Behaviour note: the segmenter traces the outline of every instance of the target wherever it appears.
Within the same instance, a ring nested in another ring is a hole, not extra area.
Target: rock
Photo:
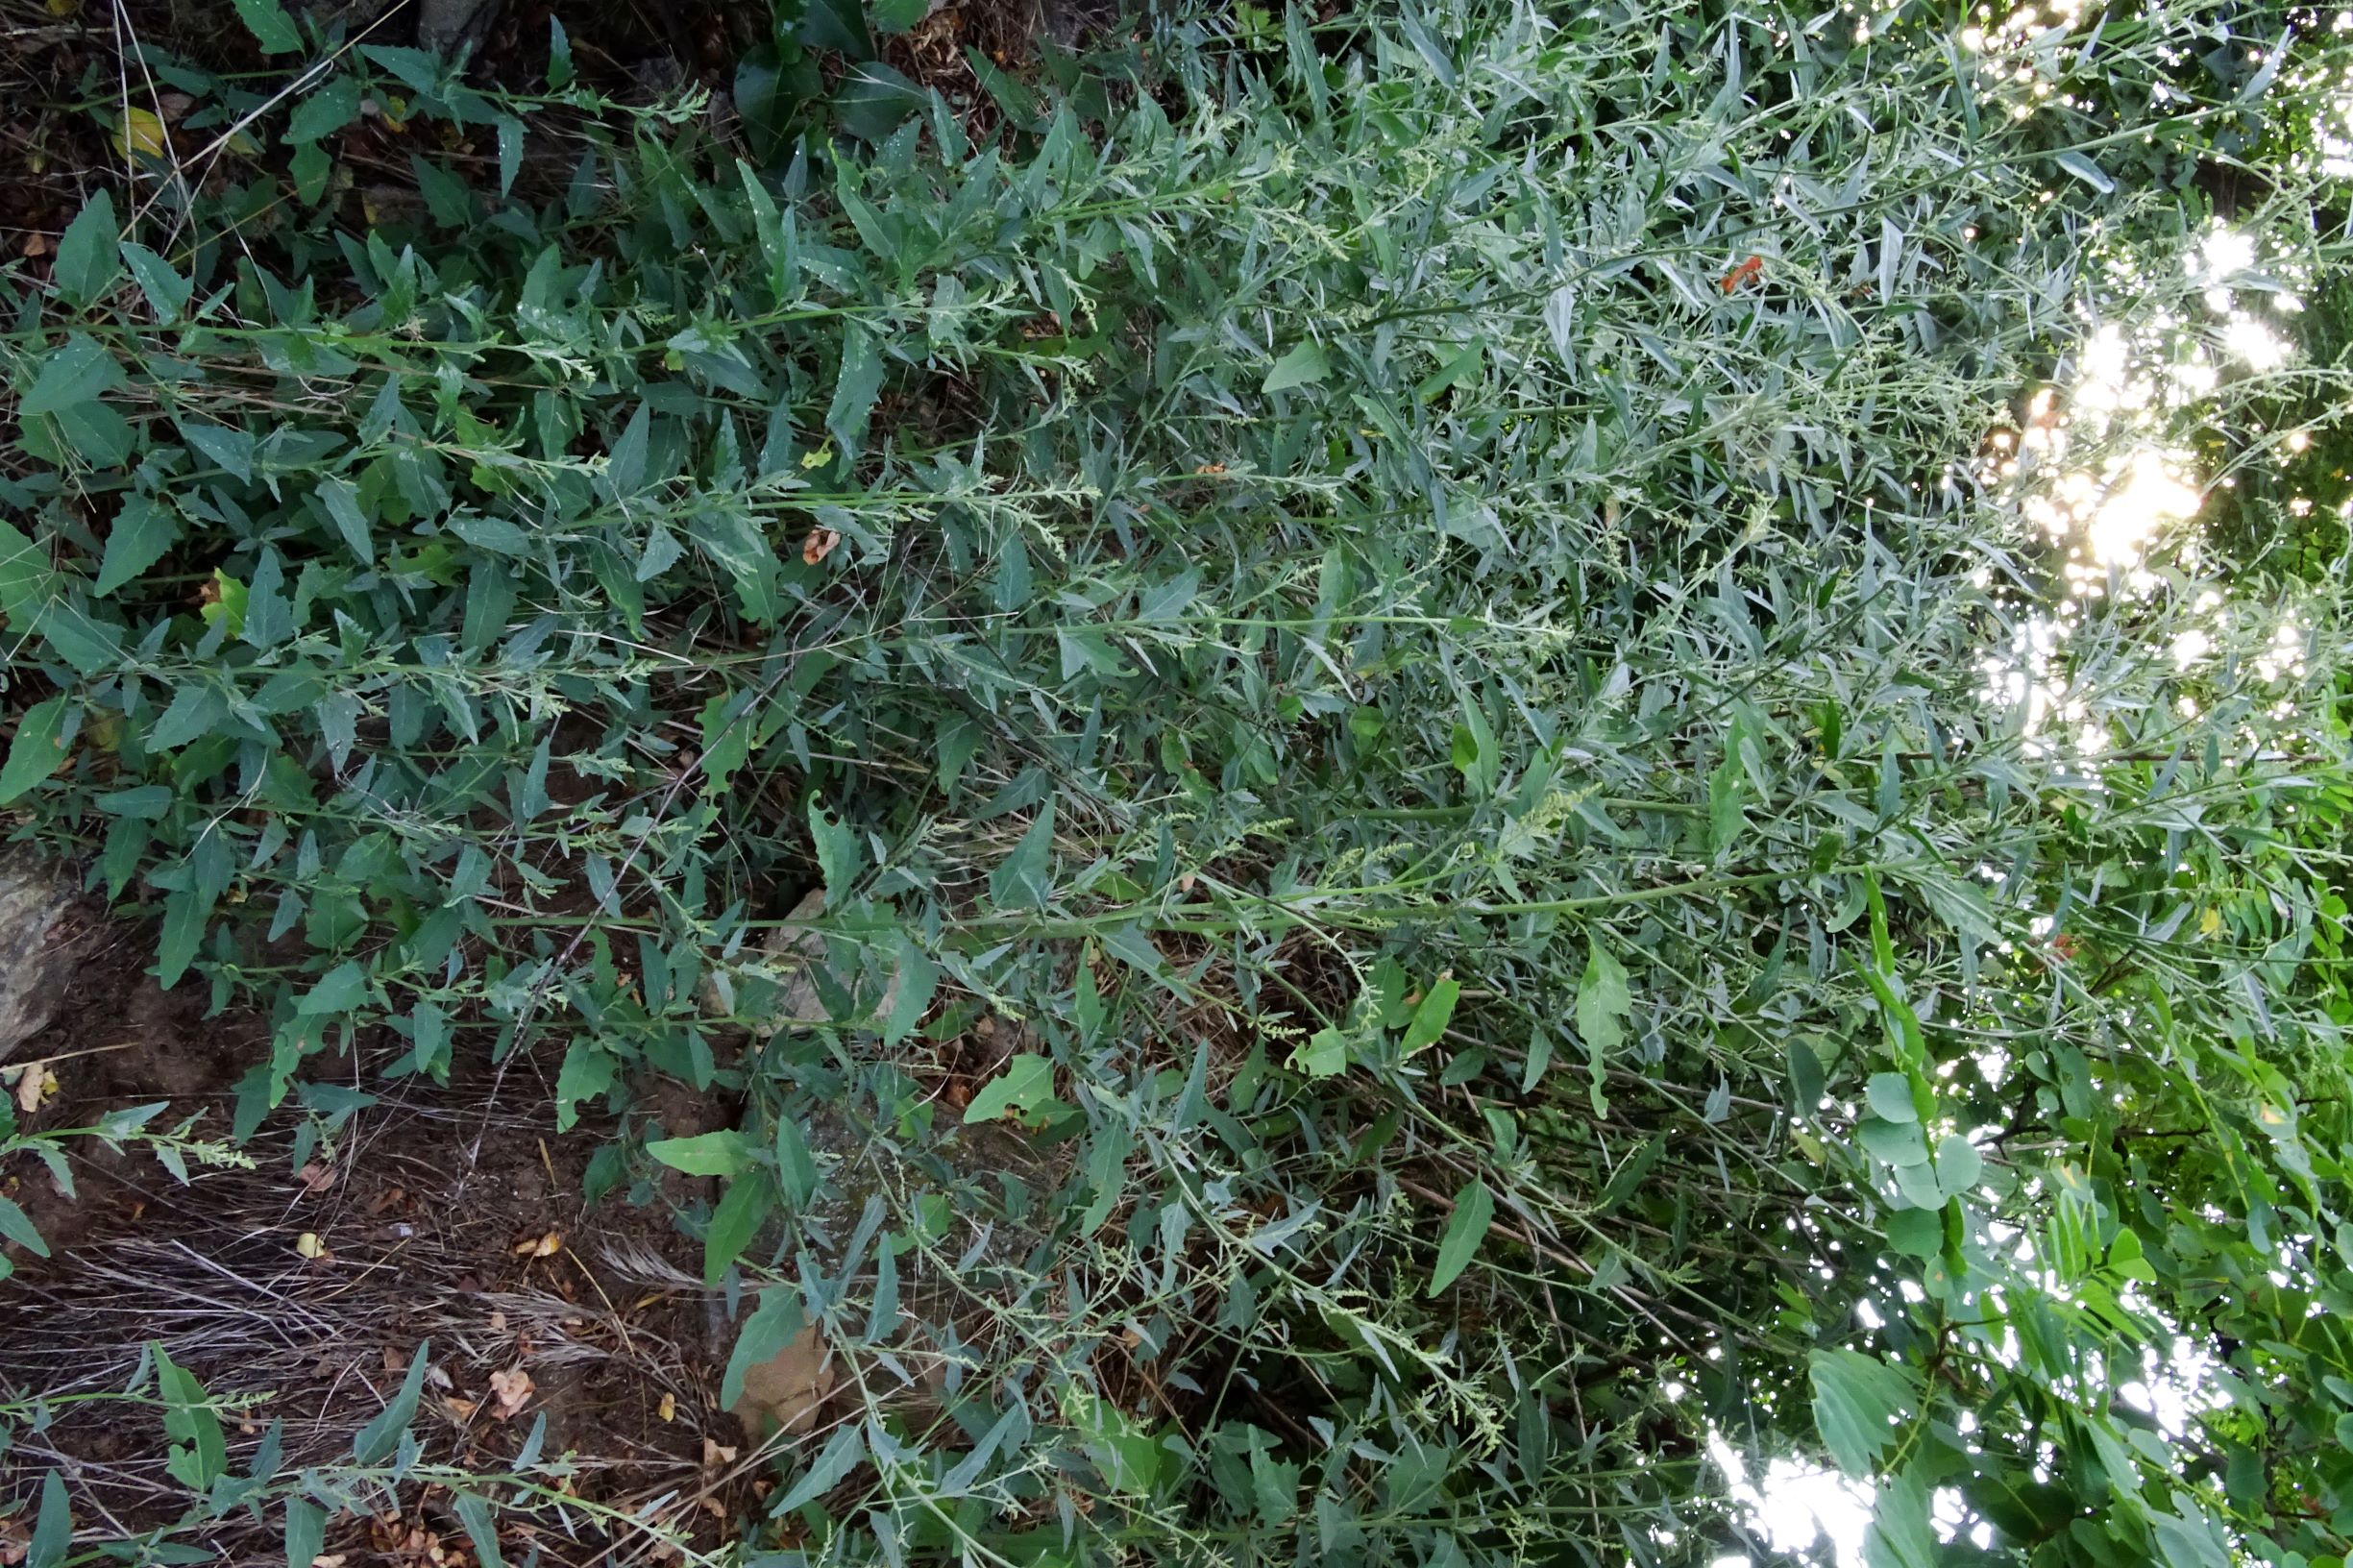
[[[418,10],[417,41],[419,47],[430,52],[445,54],[453,53],[460,43],[478,37],[484,20],[494,8],[494,0],[421,0]]]
[[[831,1021],[809,970],[826,962],[823,936],[809,925],[823,913],[824,895],[821,888],[805,894],[779,924],[769,931],[758,957],[737,964],[731,972],[715,968],[702,981],[700,999],[706,1017],[726,1017],[741,1010],[754,1020],[748,1025],[753,1038],[764,1040],[781,1032]],[[869,1015],[877,1018],[888,1016],[897,994],[897,978],[893,974]]]
[[[9,1058],[16,1048],[49,1024],[78,957],[79,892],[54,863],[21,847],[0,852],[0,1062]]]

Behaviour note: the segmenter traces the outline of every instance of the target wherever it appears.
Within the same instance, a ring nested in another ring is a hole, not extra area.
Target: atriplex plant
[[[564,1128],[653,1071],[743,1096],[741,1130],[653,1142],[654,1157],[731,1183],[702,1228],[715,1278],[765,1280],[748,1345],[817,1327],[853,1385],[756,1524],[831,1560],[1706,1561],[1748,1535],[1710,1445],[1877,1477],[1875,1561],[2338,1561],[2353,1490],[2341,1056],[2342,732],[2324,692],[2341,637],[2332,600],[2299,605],[2303,662],[2258,665],[2285,611],[2245,582],[2218,617],[2185,570],[2088,621],[2067,650],[2068,733],[1991,696],[1985,672],[2048,590],[2044,551],[1973,467],[1980,438],[2118,311],[2204,320],[2179,257],[2207,231],[2187,169],[2261,105],[2239,58],[2279,25],[2166,5],[2034,28],[1981,59],[1949,11],[1458,3],[1313,22],[1243,9],[1238,37],[1167,23],[1100,124],[1051,104],[977,149],[940,101],[872,150],[750,166],[694,119],[631,120],[574,86],[560,47],[545,100],[495,97],[414,51],[360,46],[257,118],[297,149],[287,174],[249,161],[199,198],[166,167],[83,210],[45,281],[1,281],[20,418],[0,595],[21,646],[1,791],[110,895],[159,914],[158,974],[270,1017],[240,1115],[257,1125],[323,1051],[438,1076],[460,1048],[549,1052]],[[367,102],[483,138],[478,159],[415,159],[424,213],[361,229],[331,150]],[[983,1020],[1017,1046],[962,1114],[1035,1132],[1029,1178],[954,1161],[944,1066]],[[821,882],[821,1025],[762,1038],[790,979],[760,935]],[[2240,219],[2311,269],[2341,256],[2301,185]],[[157,78],[247,116],[252,87],[151,59]],[[2164,1433],[2122,1395],[2199,1366]],[[2217,652],[2185,670],[2168,648],[2194,622]]]

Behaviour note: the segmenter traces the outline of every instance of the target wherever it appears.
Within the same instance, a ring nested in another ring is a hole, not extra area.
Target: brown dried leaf
[[[332,1172],[314,1162],[304,1164],[296,1173],[298,1179],[309,1195],[317,1195],[332,1186],[334,1178]]]
[[[805,564],[816,567],[840,544],[841,535],[838,531],[822,527],[812,527],[804,541],[802,558]]]
[[[508,1371],[493,1372],[489,1380],[491,1391],[499,1404],[497,1413],[501,1419],[510,1418],[524,1408],[533,1393],[534,1386],[527,1373],[519,1366]]]
[[[24,1064],[16,1073],[14,1098],[18,1111],[28,1115],[37,1110],[46,1097],[55,1097],[59,1088],[56,1077],[47,1070],[46,1063],[37,1061]]]

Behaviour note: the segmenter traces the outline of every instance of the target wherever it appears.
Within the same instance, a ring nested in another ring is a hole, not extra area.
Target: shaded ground
[[[0,0],[0,86],[12,110],[0,119],[0,260],[42,270],[64,226],[98,184],[121,184],[127,156],[102,122],[124,103],[146,108],[174,155],[189,157],[217,135],[217,128],[184,131],[179,122],[192,103],[140,65],[138,45],[152,45],[207,69],[232,75],[282,70],[295,56],[263,57],[226,0]],[[324,0],[310,10],[339,19],[353,39],[402,47],[418,42],[429,13],[468,18],[456,36],[472,55],[468,77],[485,86],[531,92],[545,85],[552,18],[564,26],[580,84],[623,102],[647,102],[698,86],[713,95],[715,120],[726,123],[736,61],[768,35],[770,7],[724,0],[587,0],[571,4],[510,0]],[[1022,68],[1041,34],[1069,43],[1105,26],[1116,9],[1103,0],[945,0],[907,33],[881,40],[881,59],[979,123],[993,119],[993,108],[966,50],[998,65]],[[377,120],[340,152],[361,187],[409,186],[408,142]],[[367,227],[360,190],[354,190],[345,218],[357,230]],[[207,164],[208,178],[251,177],[232,162]],[[429,144],[436,155],[459,159],[491,151]],[[282,164],[284,149],[261,155]]]
[[[117,1393],[133,1382],[152,1340],[215,1395],[246,1402],[229,1436],[232,1470],[245,1469],[276,1422],[289,1466],[348,1455],[353,1434],[384,1406],[420,1344],[429,1343],[427,1395],[416,1426],[428,1458],[499,1471],[545,1417],[544,1453],[580,1456],[572,1486],[580,1498],[631,1511],[669,1495],[656,1514],[713,1539],[752,1498],[734,1420],[718,1409],[711,1315],[690,1271],[699,1260],[661,1206],[583,1205],[583,1162],[595,1138],[543,1139],[551,1119],[523,1072],[494,1093],[484,1071],[449,1087],[377,1085],[309,1121],[328,1132],[312,1146],[293,1115],[279,1115],[249,1147],[251,1168],[195,1166],[184,1187],[141,1151],[111,1155],[84,1139],[73,1143],[74,1202],[31,1160],[8,1173],[7,1191],[33,1215],[58,1256],[44,1262],[15,1251],[21,1273],[0,1289],[0,1399]],[[199,986],[162,992],[137,974],[137,934],[126,933],[84,967],[53,1027],[23,1049],[55,1087],[24,1119],[29,1132],[86,1125],[109,1108],[169,1099],[160,1126],[201,1111],[196,1136],[226,1130],[233,1083],[261,1045],[250,1019],[205,1019]],[[46,1431],[22,1436],[0,1477],[0,1507],[18,1524],[44,1470],[61,1468],[80,1509],[135,1531],[179,1517],[185,1493],[166,1477],[159,1416],[151,1406],[63,1402]],[[397,1520],[344,1518],[330,1529],[329,1546],[380,1555],[372,1560],[466,1560],[446,1499],[426,1494]],[[628,1542],[585,1521],[576,1539],[542,1538],[518,1515],[509,1551],[536,1547],[549,1562],[583,1561]],[[202,1532],[234,1558],[269,1556],[281,1527],[235,1514]]]

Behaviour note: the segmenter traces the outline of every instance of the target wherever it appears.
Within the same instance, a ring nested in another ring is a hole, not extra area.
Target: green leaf
[[[714,1209],[704,1237],[703,1270],[706,1286],[715,1286],[756,1237],[760,1227],[775,1209],[779,1195],[773,1175],[764,1167],[754,1169],[734,1180]]]
[[[340,477],[329,477],[321,480],[315,493],[323,510],[337,532],[362,563],[373,563],[376,557],[370,521],[362,508],[356,487]]]
[[[241,20],[267,56],[298,51],[302,46],[301,37],[292,19],[279,0],[234,0],[235,8]]]
[[[91,591],[102,598],[126,585],[161,558],[181,535],[178,512],[150,498],[135,494],[124,501],[110,528],[99,572]]]
[[[1262,393],[1269,394],[1321,381],[1329,375],[1331,367],[1324,349],[1312,340],[1302,341],[1275,361],[1262,382]]]
[[[2055,154],[2055,160],[2071,176],[2103,195],[2113,193],[2117,187],[2115,182],[2085,156],[2073,151],[2063,151]]]
[[[742,1401],[747,1377],[751,1368],[773,1359],[799,1335],[803,1327],[803,1313],[798,1291],[786,1286],[771,1286],[760,1290],[753,1312],[746,1319],[723,1372],[720,1399],[721,1406],[731,1409]]]
[[[1493,795],[1500,779],[1501,752],[1489,723],[1480,706],[1466,692],[1461,698],[1462,722],[1455,725],[1451,747],[1452,763],[1463,774],[1474,795],[1483,797]]]
[[[1011,854],[993,870],[990,877],[991,894],[997,906],[1004,909],[1032,909],[1043,907],[1052,896],[1052,853],[1055,803],[1049,796]]]
[[[521,165],[526,135],[524,123],[513,115],[501,115],[496,123],[500,194],[502,199],[509,196]]]
[[[1596,1116],[1607,1115],[1605,1090],[1608,1059],[1623,1043],[1625,1020],[1630,1016],[1631,1003],[1627,971],[1597,936],[1589,943],[1588,963],[1578,987],[1574,1007],[1577,1029],[1586,1048],[1590,1080],[1589,1095]]]
[[[311,1568],[324,1550],[326,1515],[320,1507],[303,1497],[288,1497],[285,1506],[284,1542],[288,1568]]]
[[[1460,994],[1460,983],[1447,977],[1434,983],[1419,1003],[1401,1041],[1400,1050],[1409,1056],[1436,1041],[1446,1029]]]
[[[1843,1471],[1856,1479],[1869,1478],[1877,1456],[1895,1439],[1897,1421],[1911,1417],[1915,1407],[1915,1386],[1905,1371],[1858,1351],[1841,1348],[1809,1352],[1815,1423],[1823,1443]]]
[[[1938,1545],[1929,1508],[1929,1489],[1915,1464],[1900,1476],[1880,1481],[1873,1502],[1873,1519],[1864,1543],[1864,1568],[1932,1568],[1948,1559]]]
[[[929,108],[929,94],[904,74],[885,62],[871,60],[857,63],[845,72],[833,97],[835,122],[846,133],[870,143],[881,144],[901,126]]]
[[[96,399],[124,383],[125,377],[119,364],[104,347],[85,333],[71,333],[64,344],[45,358],[20,402],[19,412],[24,415],[48,414]]]
[[[855,61],[865,61],[872,55],[873,45],[865,22],[866,9],[863,0],[807,0],[799,6],[796,40],[808,48],[836,50]]]
[[[739,1131],[725,1129],[690,1137],[660,1139],[647,1143],[646,1153],[659,1163],[695,1176],[736,1177],[757,1163],[757,1148]]]
[[[87,306],[96,301],[114,282],[121,272],[117,217],[110,194],[103,186],[92,195],[65,230],[55,253],[52,277],[57,287],[74,306]]]
[[[803,1211],[820,1189],[821,1178],[814,1156],[800,1128],[791,1116],[780,1116],[775,1123],[775,1155],[780,1192],[786,1204],[796,1212]]]
[[[50,1250],[30,1218],[16,1203],[0,1196],[0,1237],[21,1246],[38,1257],[50,1257]]]
[[[808,818],[830,909],[847,903],[851,888],[864,865],[859,836],[852,828],[830,818],[814,797],[808,805]]]
[[[233,477],[243,482],[253,478],[252,459],[257,444],[256,437],[246,430],[226,427],[200,425],[182,425],[181,433],[187,442]]]
[[[1746,821],[1747,780],[1738,754],[1737,725],[1733,740],[1728,746],[1724,758],[1709,775],[1709,854],[1719,858],[1736,840]]]
[[[491,1503],[478,1493],[462,1492],[455,1499],[454,1509],[474,1547],[478,1568],[505,1568]]]
[[[885,372],[880,349],[871,331],[853,324],[846,327],[841,366],[825,424],[846,457],[855,456],[861,448],[870,412],[878,396]]]
[[[1868,1081],[1866,1097],[1871,1109],[1883,1119],[1899,1122],[1911,1122],[1918,1118],[1909,1077],[1899,1073],[1876,1073]]]
[[[1291,1066],[1314,1080],[1336,1075],[1345,1070],[1350,1061],[1350,1037],[1336,1028],[1327,1027],[1317,1032],[1304,1044],[1294,1049],[1289,1059]]]
[[[15,801],[56,772],[66,759],[67,753],[61,738],[69,699],[61,695],[36,704],[20,718],[5,764],[0,766],[0,806]]]
[[[5,521],[0,521],[0,611],[22,631],[37,613],[46,597],[53,575],[49,570],[46,553],[32,540]]]
[[[365,1000],[368,993],[366,969],[356,961],[346,961],[331,969],[315,983],[296,1004],[297,1016],[308,1017],[348,1015]]]
[[[193,285],[161,256],[143,245],[125,240],[119,244],[120,253],[160,324],[171,325],[179,321],[192,296]]]
[[[65,1561],[71,1544],[72,1525],[67,1491],[58,1471],[45,1472],[40,1487],[37,1513],[24,1561],[24,1568],[57,1568]]]
[[[2108,1267],[2122,1277],[2152,1284],[2158,1278],[2156,1271],[2147,1261],[2144,1245],[2136,1232],[2131,1227],[2120,1227],[2109,1246],[2107,1256]]]
[[[1023,1052],[1011,1058],[1002,1073],[976,1092],[962,1118],[968,1124],[993,1120],[1011,1113],[1017,1115],[1034,1111],[1052,1097],[1054,1077],[1052,1063],[1047,1057]]]
[[[1460,1276],[1477,1253],[1491,1225],[1494,1214],[1494,1198],[1483,1180],[1474,1180],[1457,1195],[1453,1215],[1441,1238],[1436,1263],[1425,1293],[1432,1298],[1440,1294]]]
[[[305,205],[315,207],[322,204],[328,192],[328,182],[332,172],[334,160],[318,140],[299,144],[288,159],[287,166],[297,199]]]
[[[1983,1173],[1983,1157],[1968,1138],[1954,1133],[1943,1139],[1938,1145],[1935,1162],[1938,1184],[1948,1197],[1957,1197],[1977,1187]]]
[[[576,1037],[569,1042],[559,1071],[555,1091],[556,1125],[559,1132],[569,1131],[578,1122],[577,1104],[604,1093],[615,1083],[616,1067],[611,1054],[586,1037]]]
[[[912,937],[901,933],[896,959],[895,992],[881,1025],[881,1041],[888,1047],[904,1040],[918,1027],[937,992],[941,969]]]
[[[1899,1254],[1924,1260],[1937,1256],[1943,1248],[1944,1237],[1943,1213],[1941,1210],[1906,1209],[1888,1214],[1885,1232],[1890,1246]]]
[[[169,1473],[184,1484],[202,1493],[228,1470],[225,1434],[209,1396],[191,1373],[172,1362],[160,1344],[151,1341],[148,1350],[157,1366],[159,1398],[164,1403],[164,1429],[171,1445],[166,1462]]]
[[[560,92],[572,86],[575,79],[575,66],[568,36],[557,17],[550,15],[550,61],[547,75],[547,84],[551,90]]]
[[[181,978],[199,951],[209,916],[209,901],[188,891],[175,891],[166,899],[159,942],[156,972],[159,986],[167,990]]]
[[[1874,1116],[1865,1116],[1856,1125],[1857,1139],[1870,1155],[1887,1164],[1900,1166],[1925,1164],[1929,1156],[1921,1129],[1915,1122],[1895,1123]]]
[[[865,1458],[864,1423],[847,1421],[838,1428],[803,1473],[772,1507],[776,1516],[785,1516],[829,1491],[848,1476]]]
[[[399,1390],[381,1412],[368,1423],[354,1439],[354,1454],[359,1464],[371,1466],[380,1464],[396,1451],[402,1436],[414,1417],[429,1364],[429,1339],[419,1344]]]
[[[361,101],[359,84],[352,74],[338,74],[302,100],[290,116],[284,140],[291,145],[315,143],[346,127],[359,116]]]

